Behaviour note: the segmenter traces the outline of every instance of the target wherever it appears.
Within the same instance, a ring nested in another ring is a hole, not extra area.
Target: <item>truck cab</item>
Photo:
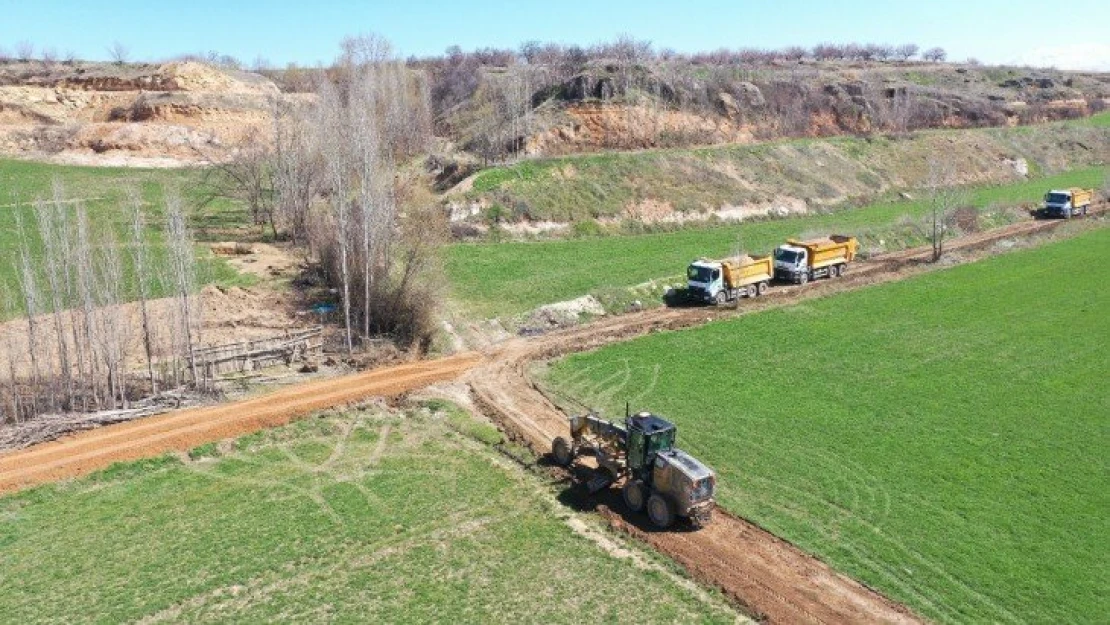
[[[1086,214],[1087,205],[1079,206],[1076,200],[1076,193],[1071,189],[1056,189],[1048,192],[1044,197],[1044,202],[1039,215],[1046,217],[1063,218],[1067,219],[1072,217],[1073,215],[1081,213]]]
[[[690,299],[707,303],[723,303],[725,299],[722,263],[704,260],[699,260],[690,264],[687,271],[687,294]]]
[[[774,274],[776,279],[790,282],[801,283],[809,282],[809,267],[808,250],[804,247],[785,244],[776,248],[774,254]]]

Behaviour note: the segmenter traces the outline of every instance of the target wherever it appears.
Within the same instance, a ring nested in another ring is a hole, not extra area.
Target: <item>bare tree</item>
[[[942,62],[947,58],[947,53],[942,47],[934,47],[925,51],[922,55],[923,60],[937,63]]]
[[[918,44],[907,43],[909,44],[903,44],[894,49],[894,58],[900,61],[904,62],[912,58],[918,54],[919,48]]]
[[[202,184],[205,190],[205,197],[202,204],[206,204],[218,198],[228,198],[240,201],[245,204],[250,212],[253,223],[263,232],[268,225],[276,239],[277,229],[274,217],[274,190],[273,169],[271,165],[272,149],[267,139],[256,129],[252,128],[244,135],[235,159],[223,160],[197,149],[206,160],[215,164],[205,170]]]
[[[169,250],[169,261],[172,283],[177,304],[176,308],[179,322],[183,337],[183,345],[194,385],[199,387],[201,383],[197,366],[195,348],[199,338],[199,325],[198,312],[194,310],[195,302],[194,292],[196,285],[196,262],[192,241],[187,227],[183,204],[179,193],[172,189],[165,192],[166,219],[166,233]]]
[[[110,60],[117,65],[123,65],[128,61],[130,53],[129,49],[117,40],[107,48]]]
[[[943,257],[945,241],[949,234],[952,213],[966,202],[966,192],[956,186],[957,181],[952,162],[941,158],[930,158],[928,163],[929,173],[926,180],[929,202],[929,230],[927,234],[932,247],[932,262],[938,262]]]
[[[22,40],[15,44],[15,52],[17,60],[24,62],[28,62],[34,57],[34,44],[26,40]]]
[[[890,44],[877,44],[874,51],[875,58],[880,61],[887,61],[894,57],[894,46]]]
[[[28,330],[28,353],[32,369],[32,386],[31,409],[35,412],[39,410],[37,396],[45,384],[43,366],[41,362],[42,351],[40,343],[39,323],[38,316],[41,309],[41,294],[39,290],[37,276],[31,261],[29,242],[19,212],[15,212],[20,242],[20,268],[19,279],[24,301],[24,312]]]
[[[57,63],[58,57],[57,50],[52,47],[44,47],[40,53],[40,59],[44,67],[48,69],[52,68]]]
[[[351,191],[350,154],[347,141],[344,107],[338,90],[330,82],[321,86],[319,105],[320,119],[319,125],[323,136],[322,146],[325,162],[325,179],[329,189],[330,216],[335,226],[335,239],[342,294],[342,304],[344,313],[345,343],[348,353],[353,352],[351,307],[350,226],[350,195]]]
[[[100,408],[100,388],[99,361],[94,354],[94,347],[98,342],[96,335],[99,329],[98,314],[95,298],[95,278],[87,212],[83,203],[79,202],[75,206],[72,262],[74,269],[73,276],[77,301],[80,307],[81,315],[80,327],[84,343],[83,356],[85,357],[87,380],[93,408]]]
[[[43,246],[43,262],[49,290],[49,298],[53,321],[57,357],[64,386],[65,400],[62,406],[64,410],[71,410],[74,405],[74,390],[71,367],[63,314],[68,307],[64,299],[67,289],[64,280],[63,266],[65,262],[64,251],[67,242],[64,230],[64,205],[60,202],[61,190],[59,183],[55,180],[55,202],[36,201],[33,205]]]
[[[131,210],[130,246],[131,258],[139,302],[141,330],[148,378],[152,394],[157,394],[158,388],[154,370],[154,344],[153,329],[148,308],[148,301],[151,295],[150,282],[150,269],[147,256],[147,247],[145,233],[146,226],[141,197],[137,188],[132,186],[127,189],[128,204]]]

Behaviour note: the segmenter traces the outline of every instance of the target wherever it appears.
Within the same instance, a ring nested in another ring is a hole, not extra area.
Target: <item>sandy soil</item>
[[[316,319],[310,316],[298,316],[286,295],[263,288],[222,288],[208,285],[200,293],[202,328],[200,346],[211,346],[275,336],[285,331],[293,331],[316,326]],[[28,351],[28,323],[24,317],[0,323],[0,348],[16,355],[15,368],[22,375],[28,375],[32,371]],[[118,306],[112,314],[117,316],[128,333],[127,360],[129,367],[138,368],[145,366],[145,350],[142,342],[140,305],[134,302]],[[171,297],[148,301],[148,311],[154,329],[156,360],[169,354],[169,334],[176,302]],[[37,319],[43,332],[53,341],[53,318],[47,315],[40,315]],[[262,262],[250,266],[259,271],[267,272],[275,265]],[[70,316],[77,312],[66,312],[62,314],[64,326],[68,329],[71,323]],[[49,355],[55,356],[53,343]]]

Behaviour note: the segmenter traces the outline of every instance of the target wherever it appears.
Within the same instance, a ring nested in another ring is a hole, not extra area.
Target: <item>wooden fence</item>
[[[316,327],[311,329],[269,337],[209,347],[195,350],[193,356],[196,360],[198,370],[207,381],[229,373],[244,373],[282,364],[289,365],[298,360],[302,360],[311,354],[319,354],[322,350],[323,327]]]

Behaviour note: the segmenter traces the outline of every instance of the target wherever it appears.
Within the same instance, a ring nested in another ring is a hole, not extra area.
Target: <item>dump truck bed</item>
[[[771,256],[749,256],[745,255],[737,259],[729,259],[722,261],[723,275],[726,285],[733,289],[748,285],[771,280],[773,275],[773,262]]]
[[[798,247],[807,248],[810,266],[816,268],[845,263],[852,261],[858,248],[858,242],[854,237],[841,235],[832,235],[828,237],[801,241],[793,239],[788,240],[788,244]]]
[[[1068,190],[1072,193],[1072,203],[1073,207],[1077,208],[1089,205],[1092,203],[1093,197],[1093,189],[1072,188]]]

